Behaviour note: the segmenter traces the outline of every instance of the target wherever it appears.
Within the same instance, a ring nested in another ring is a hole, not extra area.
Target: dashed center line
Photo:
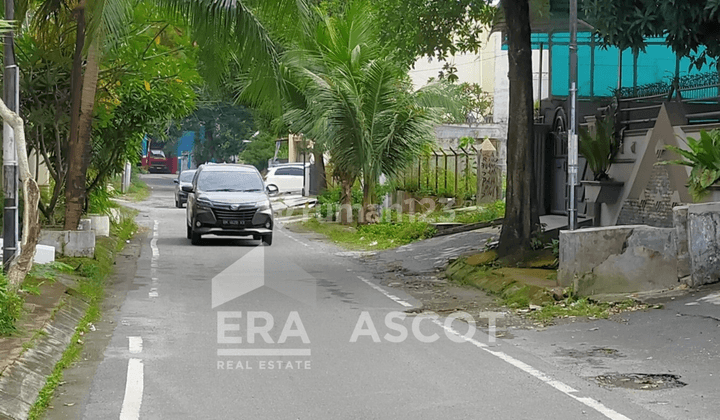
[[[142,352],[142,346],[143,342],[141,337],[134,336],[130,336],[129,338],[128,336],[129,346],[129,352],[132,354],[138,354]]]
[[[154,219],[153,236],[150,244],[152,252],[151,263],[151,288],[148,294],[148,298],[156,298],[159,296],[158,289],[158,284],[159,280],[157,276],[158,263],[160,254],[157,244],[159,236],[159,221]]]
[[[132,358],[128,362],[128,366],[126,383],[125,394],[119,418],[121,420],[138,420],[140,416],[140,410],[142,403],[144,384],[144,367],[141,359]]]

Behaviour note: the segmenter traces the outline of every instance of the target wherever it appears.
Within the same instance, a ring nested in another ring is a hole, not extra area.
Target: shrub
[[[0,273],[0,336],[6,336],[16,331],[15,323],[18,320],[22,313],[24,301],[23,298],[10,288],[7,279],[4,274]]]
[[[492,203],[484,205],[481,210],[459,214],[457,217],[456,221],[460,223],[473,223],[488,222],[505,217],[505,200],[499,200]]]
[[[359,234],[368,236],[373,238],[384,239],[393,239],[399,244],[403,244],[432,237],[434,233],[434,228],[429,224],[425,222],[404,222],[400,223],[381,223],[358,226],[357,230]]]

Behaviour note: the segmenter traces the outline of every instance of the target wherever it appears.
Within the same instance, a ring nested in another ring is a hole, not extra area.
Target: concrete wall
[[[662,228],[643,225],[632,225],[582,229],[574,231],[561,231],[558,280],[563,287],[573,285],[580,294],[623,293],[665,289],[682,282],[694,287],[720,281],[720,202],[673,207],[672,228]]]
[[[670,288],[678,284],[678,273],[676,230],[672,228],[660,228],[638,225],[594,228],[560,232],[560,264],[558,274],[558,282],[564,287],[573,286],[575,291],[581,295],[629,293]]]
[[[63,255],[73,257],[94,257],[95,245],[95,231],[46,231],[41,231],[38,243],[41,244],[55,247],[56,255]]]
[[[690,260],[690,268],[691,274],[690,285],[695,286],[718,282],[720,278],[720,203],[709,203],[707,204],[696,204],[687,206],[687,227],[688,249]]]

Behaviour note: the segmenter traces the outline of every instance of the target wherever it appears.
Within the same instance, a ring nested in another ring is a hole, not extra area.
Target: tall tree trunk
[[[13,290],[17,290],[31,269],[40,232],[40,228],[38,207],[40,196],[40,190],[30,171],[24,128],[24,123],[17,113],[10,111],[2,100],[0,100],[0,114],[3,120],[13,128],[15,137],[18,160],[19,178],[22,183],[24,204],[23,209],[23,230],[21,242],[21,252],[12,259],[7,275],[10,286]]]
[[[82,175],[83,146],[80,139],[79,132],[81,107],[83,88],[83,53],[85,42],[85,31],[86,27],[85,16],[85,0],[79,3],[74,12],[77,23],[76,42],[73,60],[71,79],[71,101],[70,124],[68,147],[68,168],[65,192],[66,204],[64,229],[69,230],[76,230],[84,207],[84,199],[85,181]]]
[[[505,18],[509,49],[508,55],[509,63],[509,111],[507,145],[507,183],[506,212],[501,234],[498,251],[501,256],[516,255],[520,256],[529,247],[532,235],[539,227],[539,217],[534,179],[533,139],[533,101],[532,78],[532,60],[530,36],[529,0],[501,0]]]
[[[99,49],[99,41],[96,37],[90,44],[88,50],[88,54],[86,67],[83,79],[83,86],[79,130],[79,136],[83,149],[83,159],[81,168],[83,181],[83,195],[87,197],[87,172],[90,162],[91,155],[92,127],[97,86],[99,75],[99,66],[100,62]],[[87,205],[87,200],[85,200],[85,205]]]
[[[375,184],[374,180],[366,176],[363,183],[363,190],[362,211],[360,217],[360,222],[364,224],[376,223],[379,219],[374,201],[375,201]]]
[[[352,200],[352,186],[355,180],[348,173],[340,172],[339,174],[341,189],[340,203],[341,207],[339,213],[340,223],[344,225],[349,225],[353,221]]]
[[[327,185],[326,172],[323,153],[322,152],[313,150],[315,164],[317,168],[318,184],[318,194],[320,194],[327,189]]]

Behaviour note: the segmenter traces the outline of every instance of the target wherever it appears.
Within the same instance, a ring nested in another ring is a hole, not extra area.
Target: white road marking
[[[716,292],[718,293],[713,293],[706,296],[702,298],[698,299],[698,301],[703,301],[717,305],[720,305],[720,292]]]
[[[366,279],[360,276],[358,276],[359,279],[384,295],[397,303],[405,307],[412,307],[413,305],[403,300],[396,296],[391,294],[384,289],[380,287]]]
[[[133,358],[128,361],[128,366],[125,393],[119,420],[138,420],[140,416],[140,410],[142,402],[144,384],[143,379],[143,375],[144,369],[142,360]]]
[[[283,234],[291,239],[296,242],[306,247],[310,246],[291,235],[287,233],[282,230],[278,230],[278,231],[283,233]]]
[[[159,250],[157,244],[158,239],[159,235],[158,231],[159,221],[155,219],[154,224],[153,233],[153,237],[151,241],[152,257],[153,259],[157,259],[159,256]]]
[[[149,298],[157,298],[159,295],[157,290],[158,282],[158,278],[156,275],[158,266],[158,262],[160,254],[157,244],[159,236],[159,221],[154,219],[153,235],[150,246],[152,250],[151,267],[151,289],[148,294]]]
[[[587,397],[580,397],[573,394],[578,392],[577,390],[560,381],[553,379],[540,371],[525,363],[508,355],[504,352],[492,350],[485,344],[470,337],[467,337],[451,327],[445,325],[441,320],[433,320],[433,322],[449,332],[473,344],[484,351],[504,361],[538,379],[573,399],[597,411],[606,417],[611,420],[632,420],[627,417],[607,407],[598,401]]]
[[[504,352],[492,350],[489,346],[471,337],[467,337],[450,326],[445,325],[443,321],[436,319],[432,321],[440,327],[474,345],[484,351],[502,360],[536,378],[566,395],[590,408],[595,410],[611,420],[632,420],[627,417],[607,407],[598,401],[591,398],[574,395],[578,391],[563,382],[553,379],[540,371],[525,363],[508,355]],[[382,288],[359,276],[357,277],[374,289],[379,291],[392,300],[404,306],[413,306],[408,303],[389,293]]]
[[[134,336],[130,336],[128,337],[129,343],[129,352],[132,354],[138,354],[142,352],[142,346],[143,342],[141,337]]]

